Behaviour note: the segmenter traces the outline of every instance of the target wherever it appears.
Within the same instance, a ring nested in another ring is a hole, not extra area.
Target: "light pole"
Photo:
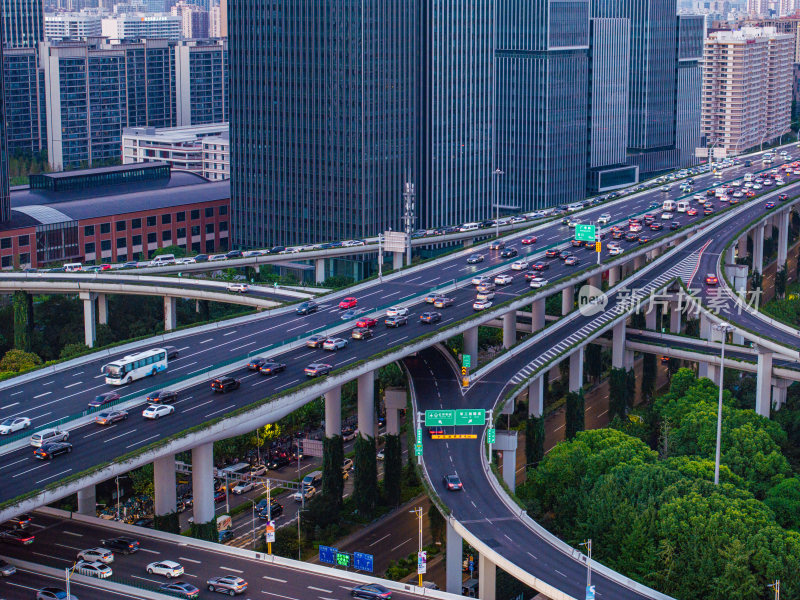
[[[120,476],[118,474],[115,478],[116,488],[116,516],[117,520],[120,520],[120,499],[119,480]]]
[[[419,557],[422,551],[423,546],[422,544],[423,524],[422,520],[423,516],[423,507],[415,507],[413,510],[409,511],[417,516],[418,520],[418,563],[419,561]],[[418,572],[418,582],[420,588],[423,584],[423,574]]]
[[[587,572],[586,595],[587,600],[590,597],[589,592],[591,589],[591,566],[592,544],[592,540],[588,539],[586,542],[580,543],[587,548]],[[593,599],[594,595],[591,596]]]
[[[780,580],[775,580],[775,582],[771,584],[768,584],[767,588],[768,587],[773,588],[775,593],[775,600],[780,600]]]
[[[721,347],[721,359],[719,384],[718,405],[717,425],[716,448],[715,461],[714,484],[719,485],[719,479],[721,444],[722,414],[723,402],[724,361],[725,353],[725,344],[728,332],[734,329],[731,325],[724,323],[720,323],[712,326],[714,330],[721,332],[722,336]]]
[[[493,179],[495,191],[495,215],[496,235],[499,239],[499,181],[498,177],[505,174],[503,170],[497,168],[491,173],[495,176]]]

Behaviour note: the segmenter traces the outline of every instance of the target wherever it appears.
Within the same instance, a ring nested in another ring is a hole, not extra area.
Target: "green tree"
[[[655,391],[657,372],[657,359],[656,355],[648,353],[643,356],[642,385],[641,383],[643,399],[647,400],[651,399]]]
[[[153,253],[153,257],[165,254],[173,254],[176,258],[180,258],[185,257],[187,253],[185,248],[177,245],[172,245],[157,249]]]
[[[64,359],[68,359],[76,357],[82,354],[91,350],[86,344],[75,343],[73,344],[67,344],[62,350],[58,358]]]
[[[763,502],[773,510],[777,523],[785,528],[800,531],[800,480],[796,477],[783,479],[783,480],[768,490]]]
[[[355,472],[353,496],[359,515],[363,518],[369,518],[373,515],[379,500],[375,439],[372,437],[364,438],[359,435],[355,443]]]
[[[132,488],[137,495],[146,495],[154,498],[154,468],[151,462],[129,472]]]
[[[281,434],[281,426],[277,423],[271,423],[258,428],[254,433],[250,442],[257,447],[259,457],[264,462],[262,451],[263,446],[268,442],[278,439]]]
[[[434,543],[445,544],[446,540],[446,522],[443,516],[435,504],[431,503],[427,513],[429,530]]]
[[[763,275],[755,270],[751,275],[750,279],[751,285],[751,289],[756,290],[760,290],[762,287]]]
[[[566,416],[565,433],[566,439],[571,439],[580,431],[585,430],[585,405],[583,387],[576,392],[569,392],[566,397]]]
[[[633,407],[636,394],[636,377],[635,370],[632,368],[627,371],[626,378],[626,413],[630,411]]]
[[[41,364],[42,360],[35,354],[16,349],[12,349],[7,352],[0,361],[0,371],[6,371],[21,372],[30,370]]]
[[[539,417],[531,416],[526,420],[525,439],[525,445],[526,463],[529,465],[536,465],[541,461],[544,456],[544,444],[545,438],[544,417]]]
[[[627,415],[627,373],[625,369],[621,368],[612,368],[610,372],[609,381],[609,413],[608,411],[609,420],[613,421],[616,417],[623,418]]]
[[[585,355],[585,371],[588,377],[596,384],[603,372],[602,349],[598,344],[590,344],[586,346]]]
[[[24,291],[18,290],[13,294],[14,314],[14,348],[27,352],[31,352],[31,333],[33,326],[33,315],[32,296]]]
[[[337,508],[341,508],[344,488],[344,483],[342,467],[344,462],[344,453],[343,438],[339,435],[324,438],[323,443],[322,488],[322,494],[329,503],[333,503]]]
[[[785,298],[785,294],[788,280],[787,267],[785,262],[778,270],[775,276],[775,287],[778,297],[782,299]]]
[[[401,440],[399,435],[387,435],[386,438],[384,452],[384,491],[387,504],[392,507],[399,506],[401,499],[402,461]]]

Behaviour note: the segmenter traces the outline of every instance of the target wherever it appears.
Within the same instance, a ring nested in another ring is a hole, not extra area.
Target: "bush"
[[[0,371],[13,371],[17,373],[30,370],[41,364],[42,360],[35,354],[20,350],[12,349],[7,352],[0,361]]]

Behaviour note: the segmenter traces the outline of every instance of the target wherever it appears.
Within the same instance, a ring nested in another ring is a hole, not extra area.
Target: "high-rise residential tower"
[[[285,0],[279,3],[263,0],[238,0],[230,5],[228,16],[230,54],[232,243],[238,246],[290,245],[367,236],[400,224],[404,183],[413,176],[415,112],[414,92],[417,9],[415,0]]]
[[[44,38],[44,19],[43,0],[0,0],[0,24],[2,25],[4,42],[6,46],[11,48],[28,47],[36,47]]]
[[[3,32],[0,28],[0,222],[8,221],[11,216],[9,185],[8,155],[6,143],[6,132],[3,87]]]

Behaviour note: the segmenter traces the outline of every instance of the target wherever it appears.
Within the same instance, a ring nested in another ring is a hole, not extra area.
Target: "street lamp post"
[[[423,529],[423,525],[422,521],[423,515],[423,507],[415,507],[414,510],[408,511],[414,514],[418,519],[418,563],[419,561],[419,557],[422,551],[423,545],[423,535],[422,537]],[[418,582],[420,588],[423,584],[423,574],[418,572]]]
[[[116,516],[117,520],[120,520],[120,499],[119,480],[120,476],[118,474],[115,478],[116,488]]]
[[[589,592],[591,589],[591,566],[592,544],[592,540],[588,539],[586,542],[580,543],[587,548],[587,572],[586,595],[587,600],[590,597]]]
[[[775,593],[775,600],[780,600],[780,580],[775,580],[775,582],[771,584],[767,584],[769,585],[766,587],[773,588],[773,589]]]
[[[495,215],[496,237],[499,237],[499,181],[498,176],[503,175],[505,172],[498,168],[493,171],[494,178],[493,179],[495,191]]]
[[[719,484],[719,478],[721,447],[721,439],[722,419],[723,397],[725,345],[728,332],[734,329],[731,325],[724,323],[720,323],[712,326],[714,330],[721,332],[722,336],[721,347],[721,357],[719,385],[718,404],[717,427],[715,463],[714,482],[715,486]]]

